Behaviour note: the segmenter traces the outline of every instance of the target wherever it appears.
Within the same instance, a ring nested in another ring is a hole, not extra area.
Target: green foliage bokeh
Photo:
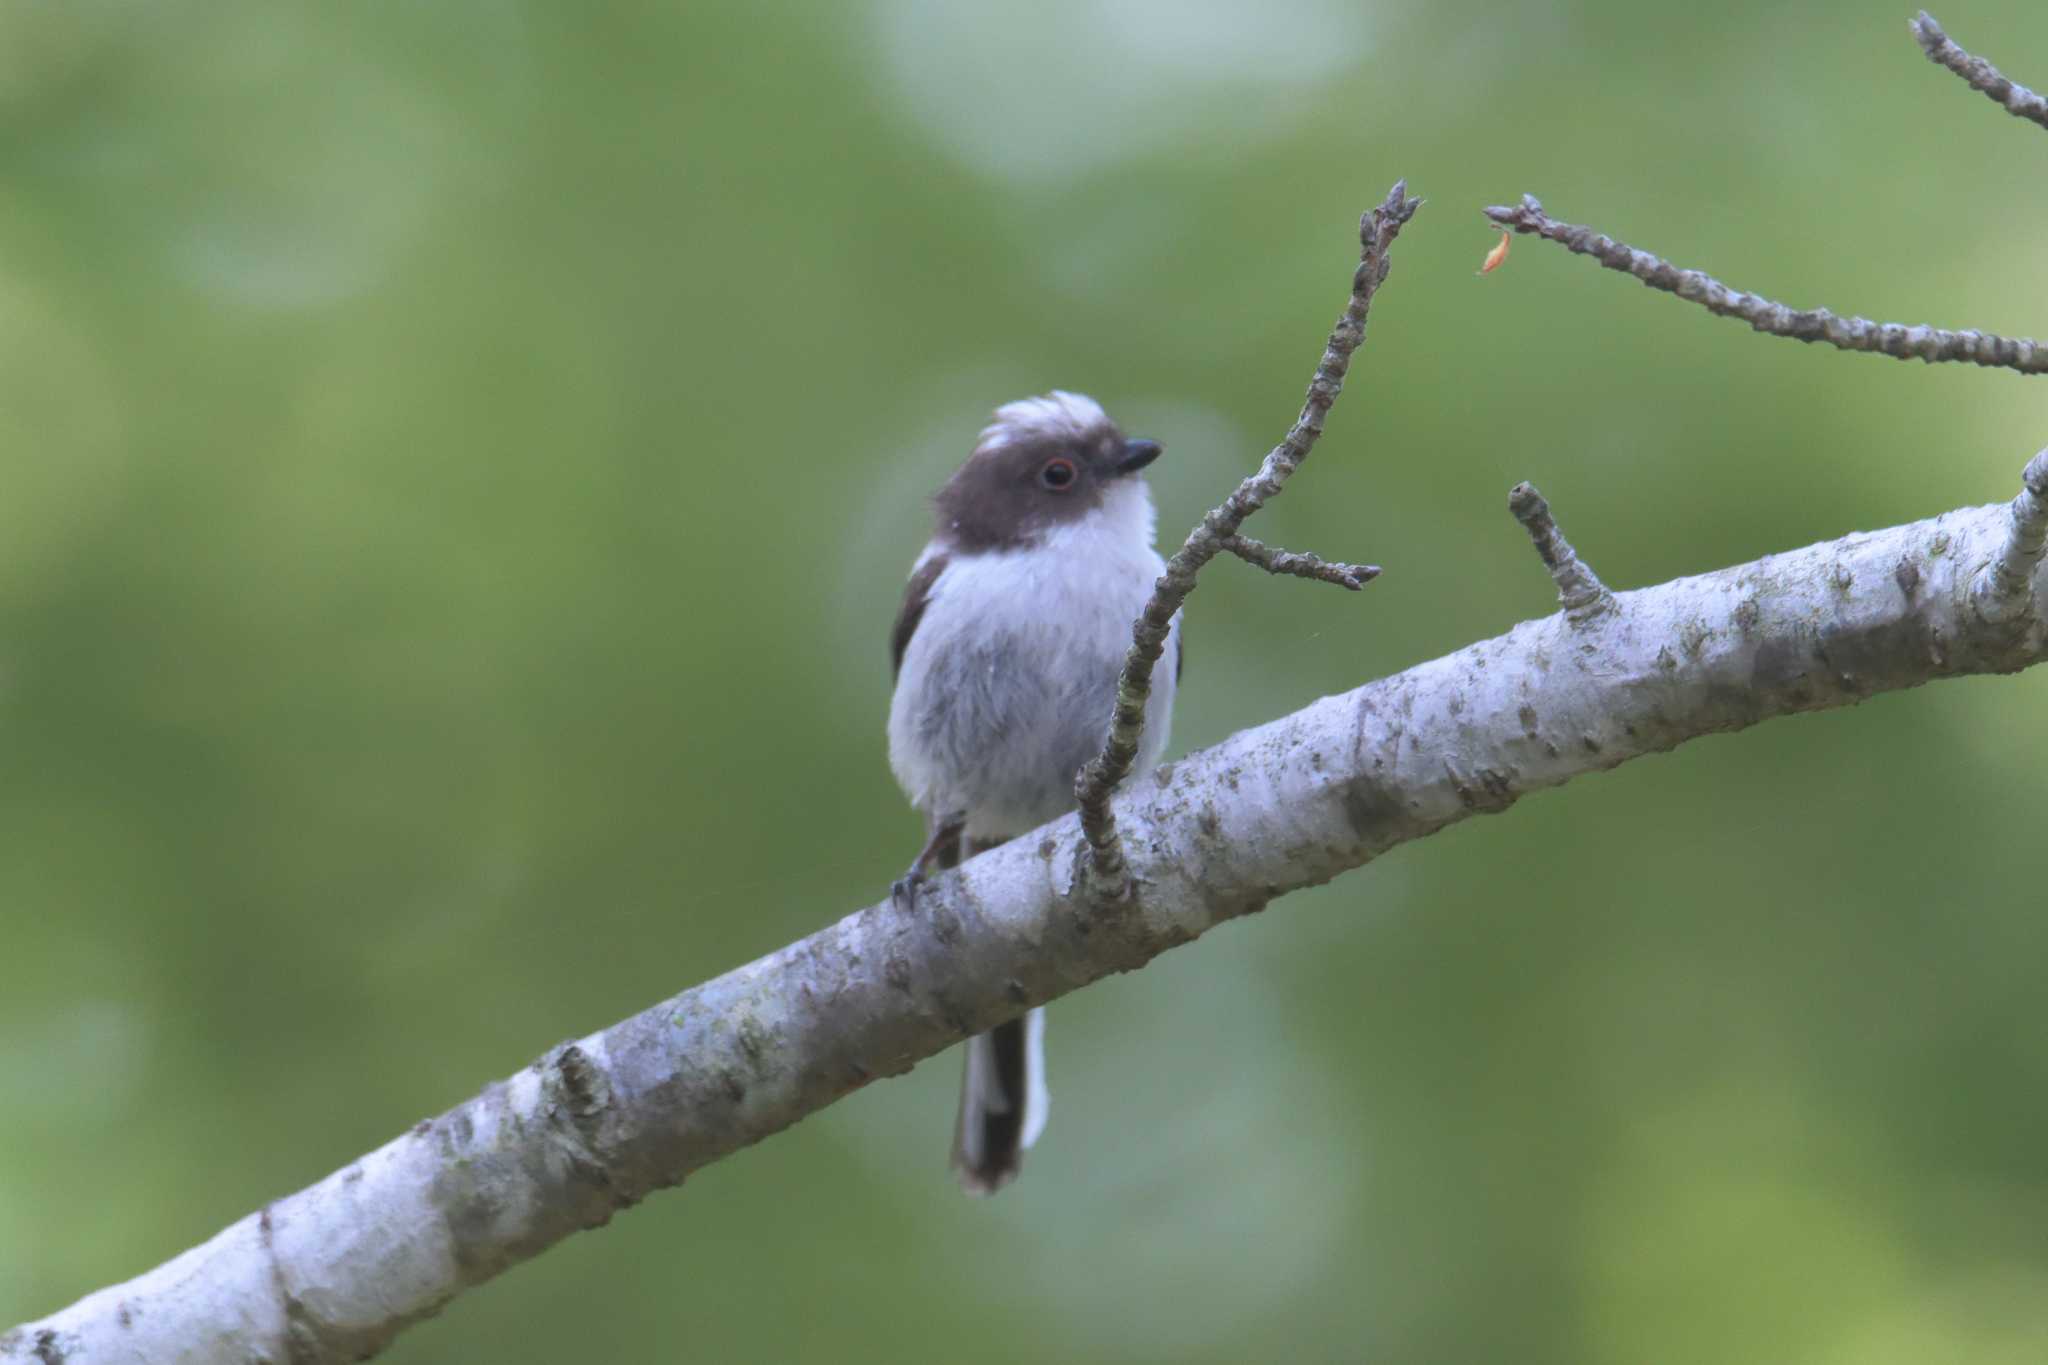
[[[1791,303],[2024,334],[2048,331],[2048,142],[1923,60],[1889,5],[1741,5],[953,4],[116,3],[0,8],[0,1325],[39,1315],[173,1254],[573,1037],[788,941],[879,895],[919,837],[886,772],[886,630],[935,485],[995,402],[1056,386],[1085,389],[1169,450],[1153,479],[1171,539],[1285,428],[1350,275],[1357,213],[1404,173],[1424,197],[1330,436],[1257,533],[1388,570],[1362,597],[1216,565],[1193,604],[1176,752],[1551,610],[1548,586],[1503,500],[1529,477],[1606,580],[1625,588],[2010,494],[2047,429],[2037,379],[1839,354],[1758,337],[1527,239],[1486,279],[1480,205],[1536,190],[1554,211]],[[1018,1187],[989,1203],[962,1200],[945,1171],[955,1062],[877,1086],[475,1292],[401,1340],[389,1360],[1150,1360],[2020,1362],[2048,1354],[2048,1030],[2041,1025],[2048,676],[1967,680],[1690,746],[1451,831],[1053,1008],[1053,1123]],[[2006,0],[1941,13],[1961,42],[2048,83],[2048,13]]]

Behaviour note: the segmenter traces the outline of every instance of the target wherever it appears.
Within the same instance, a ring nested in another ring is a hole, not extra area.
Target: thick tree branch
[[[1630,274],[1646,285],[1700,305],[1716,315],[1739,317],[1759,332],[1806,342],[1822,342],[1846,351],[1875,353],[1930,362],[1966,362],[2036,375],[2048,371],[2048,346],[2028,338],[2010,338],[1971,329],[1953,331],[1920,324],[1879,323],[1859,316],[1842,317],[1823,307],[1800,310],[1753,293],[1732,289],[1701,271],[1678,268],[1654,254],[1635,248],[1586,226],[1550,219],[1537,197],[1525,193],[1517,206],[1488,206],[1482,212],[1499,227],[1558,243],[1573,253],[1589,256],[1610,269]]]
[[[2048,128],[2048,101],[2034,92],[2007,79],[1989,62],[1966,51],[1950,40],[1938,22],[1924,10],[1910,24],[1916,40],[1929,59],[1946,68],[2015,116]]]
[[[1406,181],[1397,181],[1382,204],[1361,217],[1361,255],[1344,313],[1333,328],[1295,423],[1254,474],[1244,479],[1225,501],[1209,511],[1173,555],[1133,627],[1133,642],[1119,678],[1116,703],[1100,754],[1075,777],[1076,802],[1088,849],[1088,873],[1097,896],[1105,900],[1127,899],[1133,885],[1111,806],[1111,795],[1130,773],[1137,755],[1154,668],[1162,654],[1172,620],[1192,592],[1201,569],[1220,552],[1248,518],[1274,497],[1311,451],[1322,432],[1324,419],[1341,391],[1351,355],[1363,341],[1372,297],[1388,275],[1390,246],[1422,202],[1406,195]]]
[[[1954,676],[2016,671],[2048,658],[2041,551],[2048,459],[2035,458],[2017,503],[1970,508],[1612,597],[1599,613],[1551,616],[1239,734],[1135,784],[1116,800],[1132,875],[1146,888],[1127,913],[1105,916],[1076,882],[1085,838],[1070,815],[933,881],[913,917],[884,902],[604,1031],[557,1048],[520,1073],[152,1272],[0,1337],[4,1365],[267,1360],[305,1365],[364,1358],[468,1288],[844,1096],[1036,1005],[1143,962],[1224,922],[1473,815],[1503,810],[1524,795],[1710,734]]]

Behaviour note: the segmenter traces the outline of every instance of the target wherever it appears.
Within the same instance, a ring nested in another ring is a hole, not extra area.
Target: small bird
[[[1154,548],[1155,511],[1142,471],[1162,453],[1158,442],[1125,438],[1092,398],[1057,390],[999,407],[967,460],[934,496],[935,530],[912,571],[891,637],[895,684],[888,724],[889,758],[896,778],[925,821],[929,841],[895,889],[897,903],[911,910],[927,870],[949,867],[1072,810],[1075,777],[1104,741],[1135,619],[1165,566]],[[1047,1119],[1042,1007],[968,1041],[952,1163],[970,1193],[990,1194],[1012,1179]],[[1170,627],[1169,654],[1155,673],[1136,770],[1150,770],[1164,750],[1180,667],[1178,615]]]

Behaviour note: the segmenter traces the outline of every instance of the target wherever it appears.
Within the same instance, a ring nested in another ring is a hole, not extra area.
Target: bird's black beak
[[[1163,447],[1157,441],[1134,439],[1125,441],[1122,457],[1115,467],[1118,474],[1128,475],[1141,470],[1154,461],[1162,452]]]

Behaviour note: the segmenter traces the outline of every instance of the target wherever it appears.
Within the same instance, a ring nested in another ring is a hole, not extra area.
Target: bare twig
[[[1524,481],[1510,491],[1509,509],[1529,534],[1536,549],[1558,589],[1561,606],[1574,624],[1582,623],[1612,606],[1613,596],[1590,567],[1581,560],[1554,521],[1547,502],[1533,484]]]
[[[1922,10],[1910,24],[1914,36],[1927,57],[1964,80],[1968,85],[2002,106],[2010,114],[2048,129],[2048,101],[2038,94],[2009,80],[1989,62],[1966,51],[1954,43],[1930,14]]]
[[[1231,535],[1222,542],[1224,550],[1270,573],[1327,582],[1355,591],[1379,576],[1382,571],[1379,566],[1326,561],[1312,553],[1289,552],[1241,535]]]
[[[2048,448],[2034,455],[2022,473],[2022,490],[2009,506],[2007,534],[1996,556],[1981,570],[1972,584],[1972,595],[1979,613],[1988,623],[2003,624],[2022,619],[2032,606],[2033,580],[2048,549]]]
[[[1208,512],[1170,560],[1133,628],[1133,642],[1119,678],[1116,704],[1100,754],[1077,774],[1074,791],[1087,844],[1093,892],[1104,899],[1118,899],[1129,892],[1128,870],[1110,805],[1111,794],[1129,773],[1137,755],[1154,668],[1162,653],[1174,617],[1194,588],[1197,575],[1253,513],[1274,497],[1316,444],[1325,417],[1340,392],[1351,354],[1363,340],[1371,299],[1388,274],[1388,249],[1422,202],[1406,195],[1406,180],[1397,181],[1382,204],[1361,217],[1361,256],[1345,311],[1333,328],[1297,419],[1281,443],[1268,453],[1257,473],[1244,479],[1225,501]]]
[[[1487,207],[1483,213],[1500,227],[1556,242],[1574,253],[1591,256],[1610,269],[1631,274],[1648,286],[1696,303],[1715,314],[1739,317],[1759,332],[1809,342],[1824,342],[1843,350],[1869,352],[1930,362],[1960,361],[2032,374],[2048,372],[2048,346],[2028,338],[2008,338],[1971,329],[1953,331],[1927,326],[1876,322],[1857,316],[1844,318],[1825,308],[1796,309],[1749,292],[1734,290],[1700,271],[1678,268],[1650,253],[1633,248],[1591,228],[1550,219],[1535,196],[1524,194],[1519,205]]]

